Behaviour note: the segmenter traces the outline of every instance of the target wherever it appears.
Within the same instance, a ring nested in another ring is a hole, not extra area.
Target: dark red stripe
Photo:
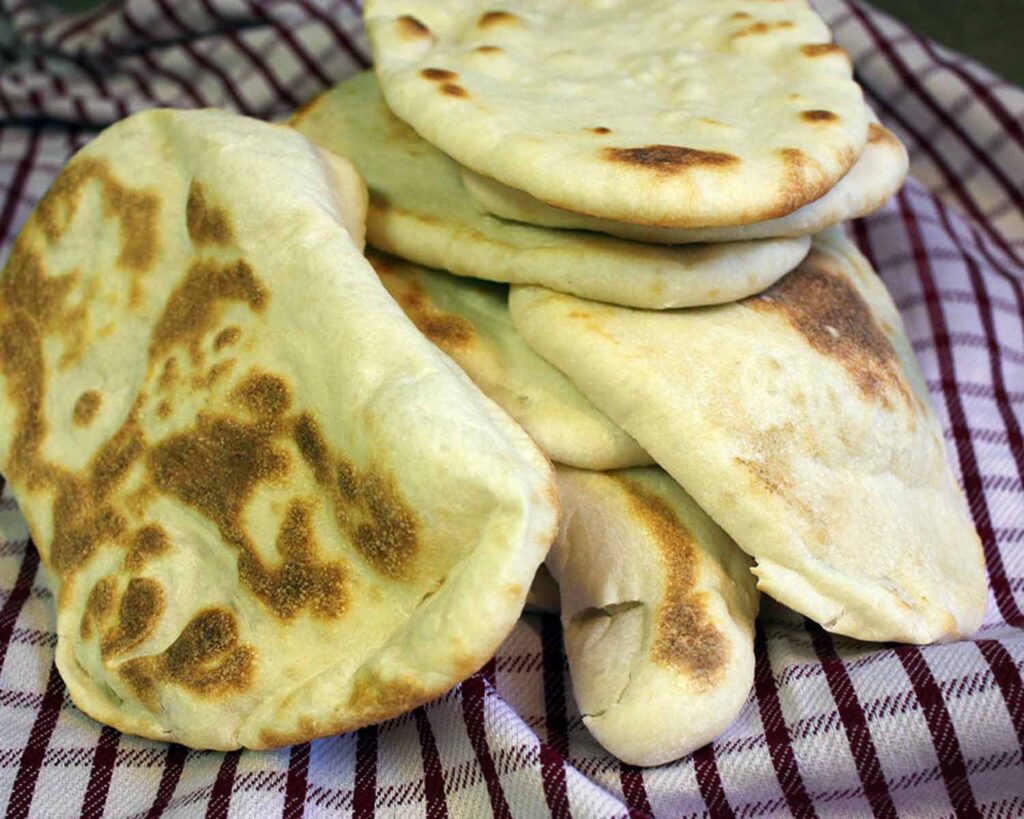
[[[256,54],[235,31],[236,26],[227,21],[212,5],[211,0],[203,0],[204,7],[208,15],[220,24],[227,22],[216,34],[220,37],[226,37],[236,49],[244,56],[255,71],[261,74],[278,98],[278,103],[261,109],[261,113],[277,109],[279,103],[295,108],[297,102],[290,92],[280,84],[262,56]],[[157,0],[160,7],[181,31],[193,38],[199,33],[179,18],[167,0]],[[211,64],[211,70],[215,71],[228,86],[229,93],[234,97],[239,98],[241,93],[236,90],[235,81],[216,66]],[[236,99],[241,111],[251,107]],[[191,46],[185,47],[192,53]],[[238,85],[243,84],[240,78]],[[248,113],[255,113],[249,109]]]
[[[114,106],[117,115],[115,119],[125,118],[129,113],[123,99],[112,95],[102,75],[92,64],[90,59],[86,57],[75,62],[76,67],[93,83],[100,98],[109,102]],[[86,122],[93,123],[97,118],[89,118]]]
[[[643,769],[620,762],[620,781],[622,786],[624,798],[630,811],[631,819],[639,819],[643,816],[652,816],[653,812],[648,796],[644,780]]]
[[[999,247],[1011,262],[1017,265],[1023,263],[1013,247],[993,225],[964,184],[958,172],[954,170],[930,140],[919,130],[894,106],[883,97],[872,94],[871,97],[877,108],[889,119],[893,121],[907,134],[911,137],[919,148],[925,153],[942,176],[947,186],[974,222],[972,231],[978,240],[979,249],[993,265],[1005,275],[1009,275],[1005,269],[993,258],[986,244],[982,239],[979,230]]]
[[[908,675],[932,738],[938,759],[940,769],[951,804],[958,817],[976,817],[980,815],[967,774],[966,767],[958,738],[940,689],[920,650],[912,647],[895,650]]]
[[[147,819],[159,819],[168,808],[181,776],[188,751],[185,747],[177,744],[172,744],[168,746],[165,758],[163,771],[152,806],[147,814]]]
[[[558,617],[553,615],[542,615],[542,656],[545,702],[545,718],[547,742],[542,744],[540,750],[541,771],[544,794],[552,817],[570,817],[568,801],[565,762],[569,752],[564,676],[564,654],[561,627]]]
[[[926,310],[936,343],[936,351],[941,377],[942,388],[949,416],[964,483],[964,488],[977,529],[983,545],[990,582],[998,607],[1006,622],[1019,627],[1024,625],[1024,618],[1012,593],[995,536],[977,459],[956,381],[956,369],[949,338],[948,326],[936,291],[934,279],[919,225],[906,199],[905,193],[901,191],[897,196],[897,202],[910,242],[920,284],[925,295]]]
[[[1016,663],[1002,644],[995,640],[977,640],[976,645],[989,666],[1001,693],[1014,726],[1018,742],[1024,753],[1024,684]]]
[[[695,774],[701,794],[708,809],[709,815],[715,819],[734,819],[735,814],[726,797],[712,745],[708,744],[694,752],[693,757]]]
[[[464,718],[467,733],[487,789],[493,814],[496,819],[511,819],[511,813],[495,766],[486,735],[486,724],[484,711],[485,683],[484,679],[485,671],[481,670],[464,681],[460,687]]]
[[[946,231],[957,247],[967,268],[973,293],[975,297],[989,355],[990,369],[997,407],[1006,429],[1009,448],[1015,463],[1018,475],[1024,482],[1024,438],[1019,421],[1010,404],[1002,363],[1002,353],[995,327],[993,309],[989,293],[979,266],[966,250],[954,228],[947,207],[940,201],[935,200],[937,209]],[[1008,278],[1024,318],[1024,298],[1019,280],[1012,276]]]
[[[297,107],[298,102],[288,89],[281,84],[262,56],[255,53],[245,42],[243,38],[230,29],[225,29],[221,34],[228,38],[237,50],[247,57],[255,69],[265,80],[276,95],[280,103],[289,108]],[[278,105],[274,104],[273,109],[263,109],[266,110],[278,110]]]
[[[300,819],[304,814],[308,784],[308,775],[311,747],[309,741],[292,747],[289,758],[289,766],[286,785],[283,819]]]
[[[257,5],[252,8],[252,12],[259,20],[272,27],[275,31],[290,48],[295,56],[302,64],[306,71],[315,77],[321,85],[325,87],[333,84],[333,80],[321,70],[318,60],[311,56],[299,39],[294,36],[287,25],[279,23],[268,14],[265,9]],[[209,10],[212,0],[202,0]],[[212,14],[216,14],[216,10],[210,9]]]
[[[754,691],[761,717],[765,738],[780,788],[791,813],[796,817],[816,817],[816,813],[803,781],[793,750],[789,731],[783,716],[777,686],[772,674],[765,635],[762,627],[758,624],[755,648],[756,658],[754,682]]]
[[[356,64],[363,68],[369,67],[370,62],[358,49],[348,35],[335,21],[331,16],[317,7],[315,3],[304,0],[298,0],[298,5],[326,26],[332,34],[335,40],[350,56]]]
[[[1024,195],[1021,191],[984,149],[979,146],[948,111],[940,105],[907,64],[888,38],[883,35],[870,15],[854,3],[850,8],[867,30],[883,54],[899,76],[905,86],[919,98],[949,132],[953,133],[973,156],[977,162],[984,166],[1012,200],[1018,209],[1024,211]]]
[[[241,754],[239,749],[225,754],[219,769],[207,807],[206,814],[207,819],[224,819],[228,816],[234,785],[238,762]]]
[[[237,110],[246,114],[254,113],[248,103],[243,99],[230,76],[216,63],[209,59],[191,44],[188,39],[180,39],[173,47],[181,47],[196,64],[218,79],[221,85],[233,102]],[[167,18],[187,36],[194,37],[195,32],[185,25],[174,11],[172,5],[165,0],[157,0],[157,4]]]
[[[433,731],[424,707],[415,709],[414,714],[421,751],[423,768],[427,819],[447,819],[448,813],[445,792],[444,775]]]
[[[140,49],[135,54],[153,75],[163,77],[177,86],[198,107],[210,107],[211,103],[204,96],[199,93],[198,85],[186,80],[174,72],[159,65],[146,49]],[[148,35],[130,13],[126,5],[122,12],[122,18],[127,28],[144,43],[148,39]]]
[[[955,61],[943,57],[929,40],[914,29],[901,23],[901,27],[919,44],[932,60],[958,76],[971,90],[974,96],[982,102],[1006,133],[1024,149],[1024,130],[1018,120],[991,91],[988,84],[980,81]]]
[[[37,153],[42,129],[32,129],[28,145],[13,174],[3,207],[0,211],[0,248],[4,245],[8,240],[17,208]]]
[[[12,790],[7,812],[7,819],[23,819],[29,814],[40,770],[63,704],[64,686],[54,663],[51,667],[47,684],[40,709],[33,724],[27,744],[23,751]]]
[[[81,811],[82,819],[97,819],[104,814],[121,734],[109,726],[103,726],[94,756],[93,764]]]
[[[54,39],[54,47],[59,50],[66,40],[78,33],[94,25],[115,10],[119,8],[121,4],[117,3],[104,4],[99,7],[92,13],[85,16],[81,19],[70,25]]]
[[[948,184],[968,211],[991,236],[1010,258],[1019,264],[1023,262],[1014,249],[994,227],[956,173],[952,171],[932,143],[909,124],[908,120],[883,98],[876,96],[890,116],[898,120],[903,128],[912,135],[920,146],[933,160],[942,173]],[[889,42],[866,13],[856,4],[851,4],[851,9],[860,21],[878,48],[912,91],[927,105],[931,108],[944,125],[958,135],[972,153],[987,167],[995,168],[994,164],[958,127],[947,112],[940,108],[926,92]],[[1003,173],[997,171],[999,181],[1005,181],[1008,193],[1020,209],[1024,210],[1024,196],[1010,184]]]
[[[212,19],[223,28],[221,34],[226,34],[234,45],[241,50],[252,60],[256,67],[273,87],[277,94],[294,107],[298,102],[289,90],[268,70],[264,59],[253,51],[245,41],[234,32],[237,27],[213,5],[213,0],[202,0],[203,6]],[[249,10],[257,20],[273,29],[273,33],[281,39],[307,72],[316,78],[319,83],[326,86],[332,84],[330,78],[322,71],[297,38],[293,36],[288,26],[280,24],[259,5],[255,3]]]
[[[837,708],[865,794],[875,816],[896,819],[897,815],[888,785],[882,771],[877,751],[868,723],[846,667],[837,654],[832,640],[820,626],[808,620],[806,624]]]
[[[977,462],[956,384],[955,365],[949,343],[948,327],[935,288],[934,280],[920,228],[903,192],[899,192],[897,202],[911,246],[921,286],[925,294],[928,317],[936,340],[936,350],[945,397],[964,476],[965,488],[985,548],[991,583],[1001,610],[1012,614],[1016,608],[997,547],[986,501],[981,485]],[[968,778],[960,744],[940,690],[920,650],[909,648],[895,651],[907,673],[933,739],[943,780],[952,805],[958,816],[976,816],[977,808]]]
[[[374,819],[376,806],[377,777],[378,729],[375,724],[358,730],[356,738],[356,763],[353,799],[353,819]]]
[[[2,673],[7,653],[15,626],[25,602],[28,598],[39,566],[39,559],[37,549],[30,539],[26,544],[19,572],[11,592],[0,611],[0,673]]]

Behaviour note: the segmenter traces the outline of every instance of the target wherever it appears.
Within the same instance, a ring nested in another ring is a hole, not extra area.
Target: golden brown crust
[[[309,415],[302,415],[294,423],[293,436],[300,454],[313,471],[314,477],[331,498],[337,524],[372,568],[384,575],[396,579],[405,576],[420,549],[419,527],[413,512],[404,501],[390,476],[374,469],[360,470],[341,456],[330,452],[317,422]]]
[[[913,402],[898,356],[889,339],[876,322],[868,306],[859,293],[845,278],[834,271],[828,256],[813,249],[807,259],[796,269],[766,291],[743,302],[752,309],[776,314],[788,322],[819,353],[839,363],[862,394],[888,408],[893,408],[895,398],[912,410]]]
[[[171,295],[164,312],[154,328],[149,351],[150,359],[155,360],[175,344],[185,343],[195,364],[202,360],[200,344],[202,338],[216,326],[225,303],[229,301],[241,301],[257,312],[262,311],[268,298],[266,291],[255,275],[250,265],[244,259],[221,266],[204,261],[193,263],[184,280]]]
[[[800,47],[801,53],[811,58],[822,56],[838,54],[845,55],[846,52],[840,47],[833,43],[819,43],[817,44],[806,44]]]
[[[902,144],[895,134],[888,129],[875,123],[869,123],[868,142],[873,144],[880,143],[887,143],[892,147],[900,148]]]
[[[408,41],[413,41],[431,37],[431,33],[429,28],[417,18],[411,15],[402,15],[396,21],[396,27],[401,38]]]
[[[723,672],[727,662],[728,647],[724,637],[708,616],[707,595],[695,591],[698,556],[693,536],[667,503],[637,482],[617,474],[615,478],[624,489],[633,513],[657,541],[666,573],[666,584],[662,603],[656,613],[657,625],[651,653],[653,661],[686,673],[709,685]]]
[[[423,78],[431,81],[446,82],[457,80],[459,76],[456,72],[439,68],[429,67],[421,70],[420,74]]]
[[[510,12],[502,10],[494,10],[483,13],[478,19],[477,27],[481,29],[489,29],[502,26],[515,25],[522,26],[523,22],[519,17]]]
[[[233,613],[223,608],[207,608],[195,614],[173,643],[163,653],[132,659],[118,666],[118,673],[140,698],[151,707],[156,707],[156,685],[160,683],[176,685],[208,700],[239,693],[250,687],[255,671],[256,650],[251,646],[239,644],[237,622]]]
[[[716,151],[705,151],[686,147],[660,144],[634,148],[621,148],[611,147],[603,149],[601,154],[606,160],[649,170],[659,176],[669,176],[682,173],[694,167],[709,168],[723,168],[737,165],[741,160],[733,155]]]
[[[234,241],[234,234],[227,211],[223,208],[210,205],[207,201],[205,190],[201,183],[194,181],[190,184],[186,206],[186,223],[189,236],[196,245],[228,245]]]
[[[834,123],[839,121],[839,116],[831,111],[820,109],[814,109],[801,112],[800,116],[805,122],[821,124],[824,123]]]
[[[789,214],[824,195],[832,187],[829,182],[823,181],[819,165],[801,149],[790,147],[780,149],[778,154],[785,169],[784,183],[780,190],[775,208],[764,214],[762,218],[766,220],[780,218]]]
[[[322,563],[316,557],[318,551],[311,524],[312,503],[293,500],[288,508],[278,533],[276,546],[281,562],[279,568],[269,568],[252,551],[241,552],[239,559],[239,573],[244,583],[280,617],[290,619],[306,609],[314,616],[324,618],[339,618],[346,612],[348,602],[345,584],[346,574],[339,563]]]
[[[732,35],[733,38],[745,37],[745,36],[766,34],[776,30],[783,30],[793,28],[795,24],[791,21],[778,21],[772,22],[758,21],[737,32]]]
[[[475,340],[475,334],[472,324],[461,316],[441,312],[432,305],[422,287],[416,282],[410,281],[402,284],[397,294],[397,300],[406,314],[423,334],[441,348],[448,351],[467,346]],[[387,273],[382,269],[379,274],[387,278]]]
[[[90,591],[80,624],[80,634],[83,639],[90,639],[94,628],[103,626],[113,608],[116,585],[115,578],[108,576],[99,579]]]
[[[236,326],[229,326],[220,331],[216,336],[214,340],[214,350],[219,351],[226,347],[237,343],[241,335],[241,330]]]
[[[33,217],[50,244],[56,242],[71,223],[79,205],[82,191],[89,182],[100,184],[105,215],[118,219],[121,230],[121,251],[117,260],[118,265],[133,273],[144,273],[156,261],[158,246],[157,218],[159,210],[159,198],[155,193],[130,189],[116,180],[106,162],[95,158],[78,158],[72,160],[56,180],[37,207]]]
[[[102,402],[102,395],[96,390],[87,390],[80,395],[76,401],[73,409],[72,418],[74,423],[79,426],[88,426],[94,418]]]
[[[165,530],[157,524],[149,524],[136,531],[132,538],[130,550],[125,558],[124,567],[130,571],[137,571],[151,558],[168,552],[171,547],[170,540]]]
[[[101,642],[101,653],[105,661],[140,645],[154,632],[165,607],[165,596],[163,588],[155,579],[144,577],[136,577],[131,579],[121,597],[117,619],[115,625],[103,635]]]
[[[256,371],[250,373],[245,380],[238,384],[231,393],[232,399],[247,410],[255,417],[271,420],[282,415],[290,408],[292,401],[291,390],[282,378],[273,374]]]

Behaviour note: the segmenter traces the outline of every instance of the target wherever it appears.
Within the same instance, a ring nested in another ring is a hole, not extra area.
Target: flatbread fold
[[[575,696],[587,728],[608,751],[626,763],[656,766],[683,756],[722,734],[747,700],[754,674],[754,621],[759,605],[750,560],[736,545],[661,468],[649,468],[600,473],[558,467],[558,482],[564,510],[560,530],[546,563],[559,585],[566,650]]]
[[[631,434],[755,560],[759,589],[835,632],[867,640],[927,643],[971,636],[983,620],[987,595],[983,555],[966,505],[948,464],[941,431],[891,297],[863,257],[840,231],[820,235],[807,261],[767,292],[736,304],[690,311],[646,312],[594,303],[534,287],[513,287],[509,305],[516,328],[533,348],[563,371],[593,403]]]
[[[368,256],[385,287],[421,331],[458,363],[479,387],[521,425],[550,459],[567,465],[599,470],[645,465],[654,463],[638,444],[596,408],[574,386],[562,373],[539,356],[517,335],[508,312],[507,286],[451,276],[439,271],[432,271],[373,251]]]
[[[422,136],[464,166],[559,208],[602,218],[665,227],[700,227],[743,224],[781,217],[823,196],[849,170],[866,145],[869,114],[847,56],[831,42],[828,27],[805,0],[687,0],[609,0],[601,2],[507,0],[496,7],[491,0],[366,0],[364,16],[383,93],[391,109]]]
[[[367,192],[350,164],[318,149],[293,130],[219,112],[154,110],[129,117],[102,133],[70,161],[24,226],[0,281],[0,467],[18,498],[55,594],[58,668],[75,703],[93,717],[126,732],[201,748],[274,747],[340,732],[396,715],[442,693],[489,659],[520,613],[527,589],[556,532],[557,497],[551,465],[523,431],[420,334],[382,287],[360,250]]]
[[[655,309],[728,302],[764,290],[801,261],[810,248],[806,237],[673,248],[657,247],[588,233],[553,230],[511,223],[488,214],[470,198],[461,181],[459,165],[425,141],[387,109],[372,73],[364,72],[323,93],[293,117],[292,124],[315,143],[352,161],[368,184],[370,198],[367,228],[369,244],[398,257],[457,275],[500,282],[531,283],[601,301]]]

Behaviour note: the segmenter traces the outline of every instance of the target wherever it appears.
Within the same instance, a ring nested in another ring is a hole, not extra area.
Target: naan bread
[[[545,454],[557,462],[588,469],[610,469],[654,463],[638,444],[592,405],[563,374],[534,352],[514,329],[507,308],[508,289],[502,285],[456,277],[422,268],[376,252],[368,255],[384,286],[420,330],[459,365],[477,385],[527,431]]]
[[[831,43],[828,28],[805,0],[601,0],[596,2],[507,0],[496,6],[492,0],[366,0],[365,19],[384,96],[392,110],[426,139],[463,165],[559,208],[607,219],[666,227],[699,227],[743,224],[777,218],[820,198],[847,172],[866,145],[869,114],[845,53]]]
[[[513,288],[509,305],[516,328],[532,347],[567,374],[593,403],[626,429],[757,562],[758,588],[835,632],[863,639],[925,643],[971,636],[983,619],[987,591],[982,552],[963,499],[947,463],[942,434],[892,300],[866,261],[839,231],[818,237],[808,261],[764,294],[733,305],[690,311],[653,313],[606,306],[535,288]]]
[[[658,765],[677,759],[715,739],[733,720],[746,701],[753,682],[754,663],[753,630],[759,603],[750,561],[733,542],[662,469],[653,468],[601,473],[557,468],[563,512],[559,535],[545,563],[559,584],[566,651],[576,699],[587,728],[611,754],[632,765]]]
[[[869,125],[869,138],[866,148],[849,172],[822,197],[785,216],[766,221],[734,226],[699,228],[660,228],[601,219],[554,208],[524,193],[465,169],[461,170],[464,185],[476,203],[486,211],[503,218],[553,228],[589,230],[633,241],[672,245],[705,242],[736,241],[811,235],[843,221],[863,217],[877,209],[902,186],[908,169],[908,156],[905,147],[893,132],[874,122]]]
[[[414,327],[384,290],[358,247],[365,192],[351,166],[318,150],[293,130],[215,111],[155,110],[130,117],[107,130],[73,158],[28,220],[0,280],[0,467],[17,494],[55,594],[58,638],[55,660],[75,703],[94,718],[127,732],[202,748],[273,747],[336,733],[393,716],[439,695],[489,659],[520,613],[527,588],[556,531],[557,501],[552,469],[531,440]]]
[[[371,198],[368,219],[368,240],[375,247],[414,262],[469,277],[504,282],[532,283],[598,300],[654,309],[728,302],[764,290],[799,263],[809,250],[809,240],[801,238],[665,249],[583,233],[570,233],[510,223],[489,215],[471,200],[462,184],[458,166],[388,111],[372,73],[366,72],[324,93],[294,117],[292,124],[316,143],[351,160],[367,182]]]

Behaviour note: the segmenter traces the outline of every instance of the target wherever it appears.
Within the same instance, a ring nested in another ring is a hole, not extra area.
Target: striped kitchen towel
[[[23,519],[9,492],[0,501],[0,807],[10,816],[379,816],[438,817],[925,816],[1024,816],[1024,207],[1024,92],[856,0],[817,0],[881,117],[910,146],[913,178],[885,209],[853,225],[853,234],[891,289],[921,363],[984,547],[992,594],[984,626],[974,641],[925,648],[867,644],[836,636],[769,601],[759,624],[755,688],[735,724],[719,740],[677,763],[645,771],[621,764],[603,752],[586,732],[572,698],[557,618],[527,614],[488,666],[441,699],[380,726],[275,752],[196,752],[122,735],[89,719],[71,705],[53,663],[54,609]],[[141,108],[217,106],[264,118],[282,118],[322,89],[370,63],[356,0],[121,0],[81,14],[63,14],[39,0],[0,0],[0,260],[5,258],[17,231],[69,155],[105,125]]]

